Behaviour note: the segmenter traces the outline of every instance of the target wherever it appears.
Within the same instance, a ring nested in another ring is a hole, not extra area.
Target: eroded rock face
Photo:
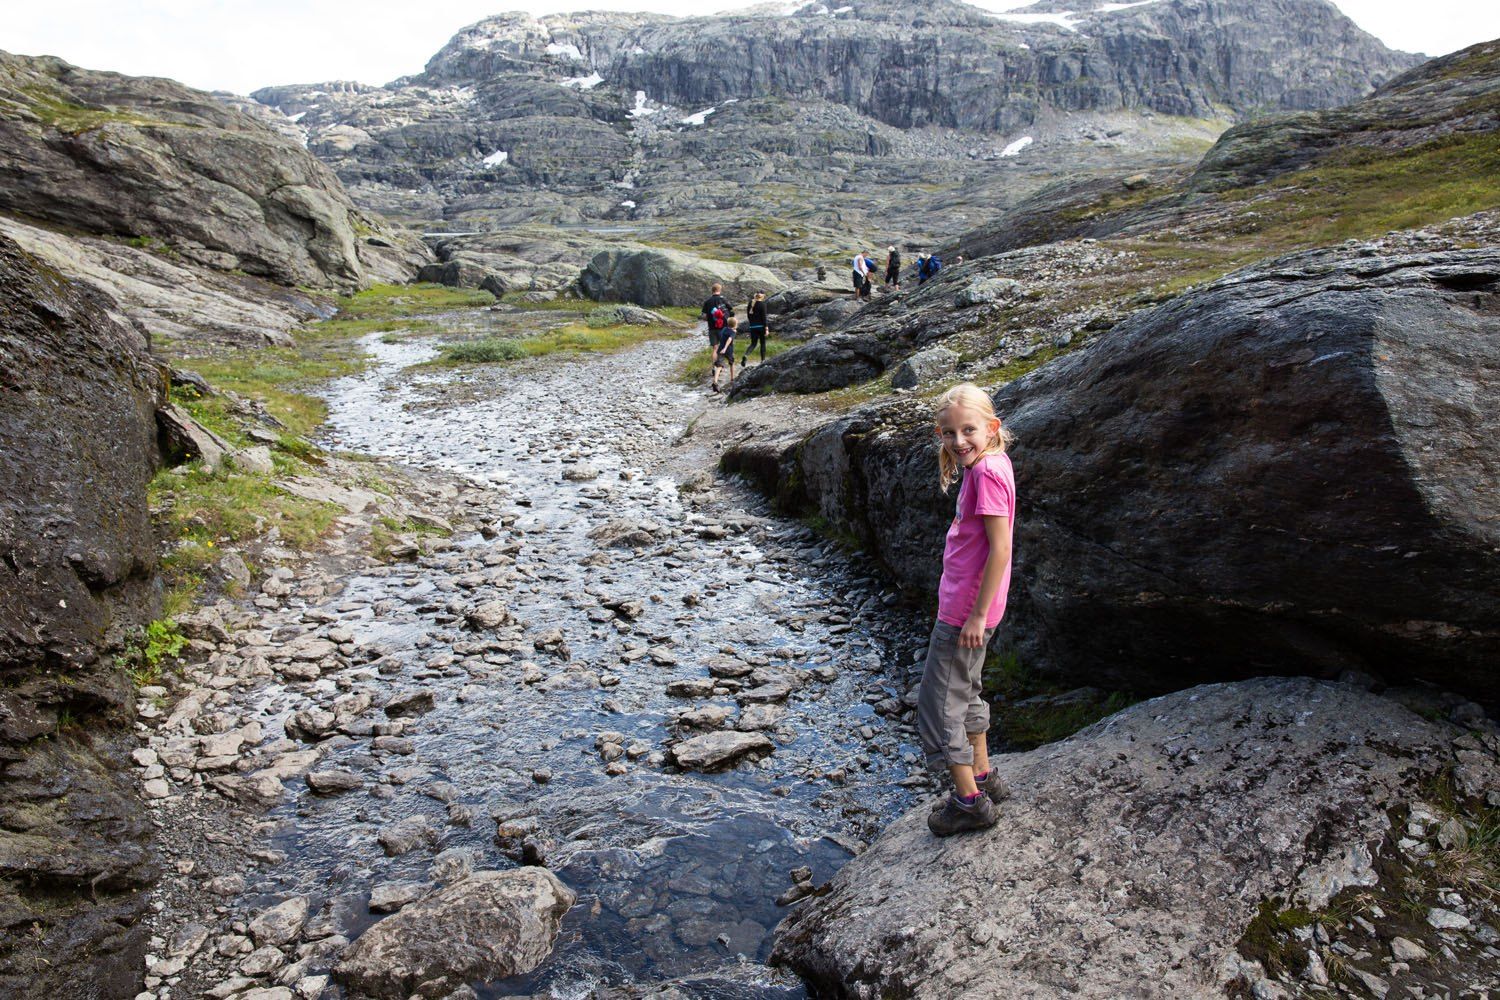
[[[629,302],[644,306],[697,306],[707,298],[712,284],[722,283],[724,296],[732,303],[743,303],[758,290],[770,294],[782,290],[785,283],[765,267],[695,257],[680,251],[652,248],[603,250],[594,256],[578,278],[578,287],[587,296],[596,300]]]
[[[441,997],[471,982],[489,981],[531,971],[551,952],[561,919],[576,899],[576,894],[545,868],[529,867],[508,871],[478,872],[415,903],[370,928],[345,951],[334,975],[357,995],[402,1000],[420,991],[423,996]]]
[[[0,752],[0,992],[66,995],[80,979],[101,984],[101,995],[134,995],[145,946],[140,890],[154,877],[147,842],[150,830],[126,771],[130,685],[100,650],[108,635],[148,615],[156,556],[145,496],[156,458],[156,410],[164,380],[148,357],[140,332],[108,319],[92,296],[41,266],[7,239],[0,240],[0,486]],[[90,734],[86,743],[73,731],[57,732],[65,716]]]
[[[283,284],[354,289],[376,277],[409,273],[405,261],[425,255],[421,248],[355,209],[335,177],[297,141],[202,92],[166,80],[84,70],[51,57],[33,58],[2,53],[4,112],[0,117],[0,210],[66,229],[160,242],[181,258],[222,271],[239,270]]]
[[[1079,681],[1158,692],[1206,680],[1295,672],[1332,675],[1354,666],[1395,682],[1418,678],[1493,704],[1500,695],[1492,665],[1500,651],[1500,590],[1497,416],[1484,401],[1500,393],[1500,250],[1392,250],[1358,245],[1294,255],[1237,273],[1158,308],[1136,313],[1091,345],[1004,387],[995,403],[1020,441],[1013,451],[1021,504],[1007,633],[1031,660]],[[952,500],[937,490],[929,411],[901,404],[845,417],[782,449],[780,458],[748,454],[728,460],[802,502],[861,535],[900,578],[927,593],[935,587]]]
[[[995,760],[1014,793],[991,830],[938,841],[926,829],[926,804],[902,817],[834,878],[830,895],[802,903],[778,928],[774,957],[810,981],[820,996],[870,998],[898,995],[927,1000],[1069,996],[1102,998],[1149,995],[1221,996],[1236,979],[1254,980],[1235,946],[1263,899],[1277,896],[1315,910],[1342,888],[1376,883],[1372,851],[1391,830],[1387,810],[1413,801],[1418,785],[1453,762],[1459,730],[1425,721],[1393,702],[1347,686],[1297,679],[1269,679],[1200,687],[1137,705],[1059,744]],[[1488,754],[1485,770],[1490,787],[1500,787],[1500,769]]]

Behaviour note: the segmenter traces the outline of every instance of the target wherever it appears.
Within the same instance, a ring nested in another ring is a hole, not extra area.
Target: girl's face
[[[1000,421],[992,416],[988,418],[979,411],[960,405],[951,405],[939,412],[937,420],[937,432],[944,448],[964,467],[968,467],[985,454],[990,444],[999,433]]]

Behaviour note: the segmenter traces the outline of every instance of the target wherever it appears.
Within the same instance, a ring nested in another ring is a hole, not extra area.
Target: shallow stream
[[[685,336],[602,358],[537,364],[525,370],[411,367],[432,355],[425,342],[367,343],[377,363],[328,387],[328,445],[461,477],[476,491],[500,492],[504,530],[456,534],[442,560],[397,564],[351,580],[321,611],[384,654],[365,680],[392,695],[428,690],[436,707],[410,721],[411,754],[373,757],[368,741],[349,740],[325,764],[380,774],[378,795],[309,796],[280,809],[274,846],[288,855],[274,889],[333,901],[338,931],[352,938],[377,918],[366,910],[372,884],[429,881],[442,866],[509,867],[492,815],[530,830],[525,841],[578,896],[550,958],[531,974],[480,988],[480,995],[579,998],[616,986],[628,997],[647,984],[670,980],[685,996],[799,997],[801,985],[764,967],[791,870],[807,865],[820,884],[908,802],[915,743],[871,706],[906,693],[902,678],[921,637],[877,581],[795,523],[776,519],[750,491],[725,482],[687,493],[660,469],[688,426],[712,400],[672,379],[699,339]],[[664,743],[697,733],[676,724],[673,713],[715,705],[737,709],[733,690],[685,698],[666,693],[669,681],[706,677],[712,665],[720,678],[751,669],[783,679],[791,689],[784,718],[769,731],[775,753],[720,774],[681,773],[663,758]],[[463,627],[462,609],[493,584],[537,647],[534,653],[506,652]],[[378,829],[420,812],[441,835],[441,842],[388,859],[373,843]],[[608,522],[647,528],[645,543],[613,545],[590,534]],[[618,732],[626,752],[608,775],[597,737]],[[633,621],[608,605],[640,601]],[[288,712],[271,688],[265,710]],[[702,467],[711,468],[717,454],[705,443]]]

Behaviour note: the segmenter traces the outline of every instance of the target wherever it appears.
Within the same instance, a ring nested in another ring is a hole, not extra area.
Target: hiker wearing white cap
[[[901,261],[900,254],[893,245],[888,247],[888,254],[884,282],[884,286],[900,288],[900,267]]]

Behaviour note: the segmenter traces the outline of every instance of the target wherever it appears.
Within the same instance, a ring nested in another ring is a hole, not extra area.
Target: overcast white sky
[[[29,55],[52,54],[84,67],[174,78],[196,87],[246,93],[266,85],[350,79],[377,85],[417,71],[459,28],[495,13],[523,6],[511,0],[142,0],[0,0],[0,49]],[[1500,1],[1488,0],[1334,0],[1358,24],[1395,48],[1437,55],[1500,36]],[[531,0],[523,5],[532,14],[588,9],[644,10],[685,16],[719,6],[703,0]],[[977,5],[994,10],[1016,9],[1030,0],[979,0]],[[726,7],[747,6],[728,0]]]

